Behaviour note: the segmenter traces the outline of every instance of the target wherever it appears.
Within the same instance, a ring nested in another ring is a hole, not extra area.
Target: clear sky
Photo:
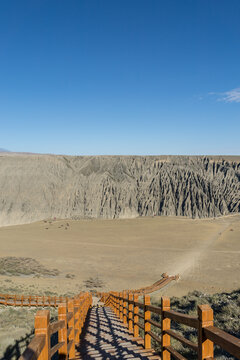
[[[15,151],[81,155],[110,154],[240,154],[240,0],[37,0],[0,0],[0,147]]]

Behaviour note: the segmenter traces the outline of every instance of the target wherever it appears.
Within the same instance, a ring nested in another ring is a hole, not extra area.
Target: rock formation
[[[213,217],[240,212],[240,157],[203,157],[151,156],[71,156],[9,154],[3,153],[0,156],[0,225],[21,224],[48,218],[127,218],[141,216],[175,215],[196,218]]]

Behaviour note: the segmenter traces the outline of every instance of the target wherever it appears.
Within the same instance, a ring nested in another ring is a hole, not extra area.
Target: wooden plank
[[[33,358],[37,359],[41,353],[45,345],[45,339],[46,339],[45,335],[38,335],[34,337],[28,346],[20,357],[19,360],[32,360]]]
[[[159,337],[151,331],[149,331],[148,334],[156,341],[160,343],[161,343],[161,338]]]
[[[51,348],[50,353],[50,360],[51,358],[64,344],[64,342],[61,342],[57,344]]]
[[[190,316],[186,314],[184,314],[171,310],[167,311],[164,311],[164,316],[176,322],[192,327],[196,329],[198,328],[198,319],[195,317]]]
[[[154,326],[160,329],[161,329],[161,324],[151,319],[148,321]]]
[[[134,302],[134,306],[137,306],[142,309],[144,308],[144,304],[139,302]]]
[[[213,342],[218,345],[232,355],[239,359],[240,359],[240,339],[233,336],[229,334],[224,331],[212,326],[202,329],[206,337]]]
[[[63,329],[64,325],[65,327],[65,322],[64,320],[61,320],[57,321],[52,323],[51,322],[49,327],[50,335],[51,335],[62,329]]]
[[[72,346],[73,342],[73,340],[70,340],[67,346],[67,352],[69,355],[69,352]]]
[[[143,325],[140,323],[138,323],[138,327],[140,327],[143,331],[144,329],[144,325]]]
[[[162,309],[159,307],[152,305],[148,305],[147,304],[146,309],[154,313],[159,314],[161,315],[162,313]]]
[[[171,354],[175,359],[180,360],[188,360],[184,357],[174,349],[170,346],[167,346],[166,348]]]
[[[198,345],[185,338],[179,334],[172,330],[165,330],[165,333],[169,334],[172,337],[179,341],[183,344],[191,348],[196,351],[198,351]]]

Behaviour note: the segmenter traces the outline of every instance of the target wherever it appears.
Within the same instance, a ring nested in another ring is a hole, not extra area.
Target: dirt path
[[[190,249],[186,252],[186,256],[183,257],[182,261],[175,265],[175,272],[181,276],[181,277],[185,276],[195,268],[196,264],[196,263],[201,262],[201,258],[205,257],[208,252],[212,251],[213,246],[224,232],[229,228],[230,224],[230,222],[226,222],[221,225],[220,232],[218,228],[217,233],[211,236],[205,241],[199,244],[194,248]]]

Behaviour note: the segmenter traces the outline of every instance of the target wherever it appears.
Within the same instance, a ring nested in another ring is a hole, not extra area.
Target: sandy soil
[[[32,277],[0,276],[0,291],[15,289],[19,292],[39,293],[45,291],[58,294],[75,293],[86,289],[85,282],[91,278],[103,281],[103,290],[117,290],[142,287],[158,280],[163,272],[173,275],[180,273],[180,280],[171,284],[156,295],[162,294],[180,296],[196,289],[211,293],[230,290],[238,288],[240,283],[240,215],[215,219],[199,220],[171,217],[162,217],[115,220],[57,220],[50,223],[40,222],[24,225],[4,227],[0,228],[0,256],[20,256],[34,258],[49,269],[56,268],[60,271],[60,276],[54,278]],[[75,275],[75,279],[68,279],[67,274]]]

